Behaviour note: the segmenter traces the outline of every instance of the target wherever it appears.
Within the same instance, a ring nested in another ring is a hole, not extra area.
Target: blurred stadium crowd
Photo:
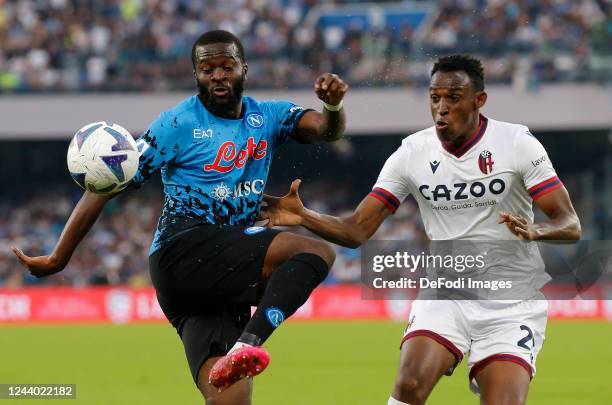
[[[110,0],[0,0],[0,92],[161,91],[194,89],[189,57],[191,44],[199,34],[209,29],[222,28],[235,32],[244,42],[250,67],[249,84],[250,88],[309,87],[318,73],[330,70],[341,75],[353,86],[423,85],[428,82],[428,62],[433,56],[453,52],[470,52],[484,58],[488,82],[521,83],[533,87],[542,82],[598,80],[609,81],[612,74],[612,6],[608,0],[455,0],[369,3],[353,0]]]
[[[150,284],[148,273],[148,250],[162,205],[163,197],[157,193],[130,193],[112,200],[108,203],[103,214],[78,248],[65,270],[57,275],[38,280],[31,276],[19,264],[9,247],[15,245],[33,256],[47,254],[53,249],[71,211],[81,194],[77,189],[76,193],[53,193],[18,204],[4,200],[0,202],[0,287],[15,287],[25,285],[64,285],[78,287],[88,285],[118,285],[141,286]],[[388,219],[375,235],[375,239],[409,240],[426,238],[415,203],[409,202],[402,205],[395,215]],[[360,251],[336,246],[337,258],[332,273],[325,282],[330,283],[358,282],[360,278]],[[310,207],[328,213],[339,214],[348,213],[348,204],[342,204],[342,194],[335,195],[334,202],[330,201],[327,184],[313,184],[308,187],[311,191],[306,193],[305,199]],[[294,227],[291,232],[307,232]]]

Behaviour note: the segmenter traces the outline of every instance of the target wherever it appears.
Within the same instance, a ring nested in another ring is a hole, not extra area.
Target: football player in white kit
[[[345,246],[356,247],[372,236],[386,217],[393,213],[408,195],[413,195],[417,201],[426,231],[430,240],[578,240],[581,234],[580,224],[567,191],[557,176],[544,148],[525,126],[497,121],[483,116],[480,111],[487,101],[481,62],[468,56],[454,55],[440,58],[433,67],[429,92],[433,126],[408,136],[386,162],[373,189],[349,217],[336,217],[320,214],[304,207],[298,196],[299,179],[293,182],[289,193],[282,198],[266,196],[267,206],[259,216],[270,221],[267,225],[301,225],[330,241]],[[425,403],[434,386],[444,374],[449,374],[468,352],[469,383],[483,404],[523,404],[526,400],[530,381],[535,372],[535,359],[542,346],[547,318],[547,301],[535,299],[522,299],[495,306],[482,301],[456,300],[414,301],[408,327],[402,340],[400,365],[389,405],[419,405]],[[535,244],[523,243],[525,247],[507,257],[515,265],[509,270],[517,271],[527,284],[532,282],[532,273],[541,261]],[[536,203],[549,218],[544,222],[534,223],[532,200]]]

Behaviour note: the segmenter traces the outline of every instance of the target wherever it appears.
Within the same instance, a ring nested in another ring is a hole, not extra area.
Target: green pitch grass
[[[0,326],[0,383],[77,383],[77,400],[53,400],[51,404],[203,404],[190,376],[180,342],[173,329],[163,324],[118,326],[100,325],[74,326]],[[399,353],[397,347],[403,328],[402,324],[375,322],[299,322],[284,324],[268,343],[273,361],[266,372],[255,380],[254,405],[385,405],[392,386]],[[539,405],[587,404],[594,405],[612,404],[612,389],[609,364],[612,359],[612,323],[578,322],[550,322],[546,342],[538,360],[538,373],[531,387],[529,403]],[[428,404],[477,404],[477,399],[468,389],[464,363],[452,377],[443,377]],[[50,401],[34,401],[38,404]]]

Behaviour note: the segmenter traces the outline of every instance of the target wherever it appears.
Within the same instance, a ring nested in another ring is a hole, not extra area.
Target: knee
[[[393,397],[400,401],[408,403],[411,405],[419,405],[424,404],[428,396],[428,390],[422,382],[417,378],[410,376],[399,376],[395,384]]]
[[[336,254],[334,250],[329,243],[318,241],[319,246],[317,247],[318,253],[319,251],[318,255],[323,258],[323,259],[331,270],[331,266],[332,267],[336,257]]]
[[[309,253],[314,254],[320,257],[324,260],[330,270],[336,258],[336,253],[329,243],[317,240],[312,239],[308,239],[306,243],[299,247],[299,251],[295,254],[304,253]]]
[[[197,383],[197,387],[204,399],[205,404],[210,405],[215,403],[213,398],[209,398],[211,397],[210,393],[213,391],[211,389],[206,387],[207,383],[209,385],[208,381],[204,381],[204,379],[200,377],[199,376]]]
[[[216,388],[215,388],[208,382],[207,375],[206,378],[199,376],[197,384],[198,389],[202,395],[205,405],[220,405],[223,403],[219,399],[219,393]]]

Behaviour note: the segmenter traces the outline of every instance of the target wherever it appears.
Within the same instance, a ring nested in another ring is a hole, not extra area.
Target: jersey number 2
[[[532,331],[529,327],[525,325],[520,325],[520,329],[527,332],[527,335],[518,341],[517,344],[520,347],[524,348],[528,350],[531,350],[529,346],[528,347],[527,342],[531,341],[532,343],[532,349],[534,345],[535,347],[535,340]]]

